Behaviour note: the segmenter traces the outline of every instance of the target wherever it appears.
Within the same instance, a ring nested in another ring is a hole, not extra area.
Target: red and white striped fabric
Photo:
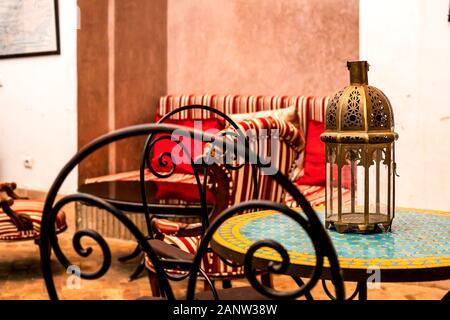
[[[187,236],[185,233],[191,233],[191,235],[196,235],[200,234],[202,226],[202,222],[192,223],[186,223],[171,221],[167,219],[152,219],[152,225],[154,229],[165,235],[174,236],[180,236],[179,233],[183,233]]]
[[[164,242],[174,246],[184,251],[195,255],[198,246],[200,242],[200,236],[192,237],[180,237],[165,235]],[[155,272],[154,266],[149,257],[145,254],[145,266],[149,271]],[[176,274],[184,274],[187,272],[177,269],[171,270],[166,270],[166,272]],[[204,268],[204,266],[201,267]]]
[[[305,138],[307,134],[307,127],[306,123],[310,119],[323,122],[326,105],[327,105],[330,97],[296,96],[268,96],[236,95],[223,95],[211,94],[197,95],[191,94],[189,95],[168,95],[161,97],[157,113],[163,115],[183,106],[198,104],[212,107],[227,114],[246,113],[268,110],[273,110],[285,108],[294,105],[298,108],[299,118]],[[119,180],[126,181],[139,179],[139,171],[130,171],[111,175],[87,179],[85,183],[90,183],[102,181],[110,181]],[[200,119],[215,117],[211,112],[204,110],[191,109],[175,114],[172,119],[187,119],[191,118]],[[173,183],[179,182],[190,183],[193,176],[176,174],[171,177]],[[178,203],[177,199],[170,199],[168,200],[161,200],[161,202]]]
[[[216,279],[225,278],[232,276],[238,276],[243,275],[243,269],[240,267],[233,267],[224,263],[223,261],[219,259],[217,255],[213,253],[209,253],[204,256],[201,264],[201,268],[207,273],[209,277]],[[179,248],[184,251],[195,255],[200,241],[200,236],[196,237],[185,237],[165,236],[164,241],[169,244]],[[153,265],[148,257],[146,255],[145,261],[145,265],[149,270],[154,271]],[[186,272],[179,270],[165,270],[168,272],[176,274],[183,274]]]
[[[286,121],[268,117],[266,118],[256,118],[243,121],[237,123],[238,127],[244,134],[252,132],[255,136],[254,143],[250,143],[250,149],[261,157],[266,157],[274,161],[271,165],[280,170],[284,175],[288,176],[299,154],[303,149],[305,140],[302,132]],[[238,170],[231,170],[231,195],[229,205],[230,206],[253,199],[254,185],[252,178],[253,167],[247,163],[243,167]],[[243,268],[229,266],[222,261],[216,253],[209,253],[203,258],[201,267],[205,270],[208,276],[217,278],[235,276],[243,274]],[[258,182],[257,199],[264,200],[268,200],[280,203],[282,200],[284,192],[283,188],[278,184],[268,175],[264,175],[259,172],[257,174]],[[172,236],[172,231],[177,228],[168,228],[168,235],[165,235],[163,241],[190,253],[195,254],[200,237],[180,237]],[[271,140],[273,132],[270,130],[276,130],[277,136],[276,144],[272,145]],[[151,262],[147,259],[146,265],[151,271],[153,269]],[[234,128],[230,127],[224,131],[235,132]],[[177,270],[169,270],[169,272],[176,273],[183,273]],[[164,223],[159,231],[164,233]]]
[[[250,129],[257,133],[258,135],[268,133],[267,138],[262,144],[259,135],[255,142],[250,144],[250,148],[257,154],[262,157],[267,157],[272,160],[275,159],[276,163],[271,163],[272,166],[280,170],[284,175],[289,176],[296,159],[304,147],[305,140],[302,132],[298,130],[291,124],[285,121],[270,117],[266,118],[258,118],[242,121],[237,124],[244,134]],[[231,172],[232,178],[231,180],[234,185],[231,195],[230,205],[232,205],[252,199],[255,185],[252,180],[253,167],[249,165],[245,165],[242,169]],[[281,187],[271,179],[269,175],[264,175],[258,174],[258,199],[268,200],[276,202],[281,202],[283,191]],[[278,130],[278,142],[271,146],[271,130]],[[271,150],[272,147],[278,148],[275,150]],[[228,129],[234,131],[234,128]]]
[[[8,215],[6,214],[0,209],[0,241],[28,240],[39,238],[41,225],[42,213],[44,203],[42,201],[26,200],[15,200],[11,208],[17,213],[26,214],[29,216],[32,221],[33,226],[33,230],[25,231],[19,231]],[[66,218],[65,213],[61,210],[57,215],[55,223],[55,229],[57,233],[62,232],[67,229]]]
[[[228,115],[242,113],[247,113],[268,110],[275,110],[284,108],[295,105],[298,109],[301,127],[306,137],[306,133],[307,127],[306,123],[310,119],[321,122],[325,121],[324,120],[325,109],[329,101],[329,97],[300,96],[271,96],[231,95],[203,94],[205,95],[167,95],[160,98],[160,104],[157,113],[163,115],[180,107],[189,105],[198,104],[212,107]],[[205,119],[211,117],[216,117],[210,111],[191,109],[178,113],[173,116],[174,119]]]

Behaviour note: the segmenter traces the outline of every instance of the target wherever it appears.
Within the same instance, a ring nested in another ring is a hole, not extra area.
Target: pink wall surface
[[[359,0],[168,0],[168,81],[167,86],[169,94],[186,93],[196,93],[290,95],[331,95],[334,91],[348,84],[348,75],[345,61],[359,59]]]

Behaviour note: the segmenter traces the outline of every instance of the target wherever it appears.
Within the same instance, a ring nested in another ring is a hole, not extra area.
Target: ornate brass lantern
[[[341,233],[348,232],[365,233],[380,232],[389,230],[395,213],[395,176],[394,143],[398,136],[394,131],[394,121],[392,108],[388,99],[381,90],[368,85],[368,78],[367,74],[369,67],[367,61],[357,61],[346,63],[350,73],[350,85],[335,94],[326,109],[326,130],[321,136],[321,140],[326,144],[326,227],[334,228]]]

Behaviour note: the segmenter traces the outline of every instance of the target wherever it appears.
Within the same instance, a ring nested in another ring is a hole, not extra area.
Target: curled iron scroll
[[[93,196],[84,194],[76,194],[65,197],[55,205],[56,197],[64,181],[76,166],[95,151],[111,143],[136,136],[163,133],[169,134],[180,127],[162,124],[138,125],[118,130],[104,135],[94,140],[84,147],[63,167],[50,188],[44,206],[41,227],[40,249],[41,267],[50,299],[58,298],[52,274],[52,266],[50,262],[50,248],[58,249],[57,241],[54,230],[54,222],[57,209],[65,203],[77,201],[96,206],[109,212],[123,224],[132,233],[145,253],[154,265],[160,287],[168,299],[174,299],[174,295],[164,271],[162,263],[146,238],[132,222],[119,210],[108,202]],[[321,224],[316,214],[299,190],[290,181],[278,171],[272,178],[282,185],[286,191],[299,203],[306,216],[306,226],[314,237],[318,239],[321,245],[317,250],[319,257],[315,270],[319,273],[323,263],[320,257],[326,256],[330,264],[330,274],[336,280],[332,283],[335,285],[337,299],[342,299],[344,295],[343,285],[336,254],[328,235]],[[225,220],[235,214],[255,207],[278,210],[297,220],[299,214],[295,212],[295,217],[287,207],[269,202],[254,200],[225,210],[211,225],[205,235],[203,240],[200,244],[199,253],[195,258],[191,270],[188,287],[187,298],[191,300],[194,296],[195,283],[198,276],[202,254],[206,252],[212,235]],[[75,241],[79,254],[88,254],[90,250],[78,246],[78,240]],[[190,134],[203,134],[213,140],[213,135],[203,133],[193,130],[189,130]],[[251,153],[247,145],[239,145],[238,148],[244,149],[246,155]],[[102,266],[94,275],[95,277],[104,272]],[[309,282],[316,281],[317,276],[313,272],[313,276]],[[81,233],[77,237],[85,237],[89,233]],[[233,148],[232,143],[226,142],[228,147]],[[64,255],[59,255],[58,259],[64,260]],[[101,242],[100,238],[94,235],[98,239],[97,244]],[[274,266],[272,270],[281,270]],[[280,295],[280,298],[286,298],[286,295]],[[105,268],[109,263],[104,263]]]
[[[253,265],[255,254],[259,249],[267,247],[276,250],[281,256],[281,262],[268,262],[267,267],[267,271],[275,273],[282,273],[286,271],[290,263],[289,256],[285,248],[279,243],[271,239],[263,239],[252,244],[246,253],[244,258],[245,276],[253,287],[262,294],[271,298],[282,299],[292,299],[309,294],[311,289],[316,285],[319,280],[323,270],[324,258],[326,256],[332,261],[331,268],[336,290],[336,295],[339,299],[343,299],[343,284],[338,267],[330,256],[330,249],[327,242],[323,240],[323,234],[317,229],[317,225],[306,219],[299,213],[281,204],[276,204],[269,201],[253,200],[232,207],[226,210],[215,219],[206,233],[198,249],[191,272],[188,283],[187,300],[194,299],[197,274],[203,255],[207,253],[208,247],[213,235],[224,222],[235,215],[255,208],[267,210],[274,210],[286,215],[300,225],[310,238],[314,248],[316,258],[316,262],[308,282],[296,290],[285,292],[281,292],[265,286],[257,280],[254,266]]]
[[[155,170],[150,160],[150,154],[155,145],[163,139],[162,137],[157,138],[153,133],[149,134],[145,142],[141,158],[140,171],[140,186],[142,202],[144,208],[147,230],[150,238],[154,238],[154,232],[152,226],[152,220],[154,216],[150,211],[148,204],[145,183],[145,170],[147,167],[154,176],[161,178],[168,178],[176,171],[176,166],[170,153],[163,153],[159,155],[158,162],[161,167],[165,167],[170,166],[170,171],[166,173],[160,173]],[[186,147],[177,139],[173,137],[168,137],[164,138],[174,141],[182,147],[190,162],[197,183],[200,202],[202,213],[202,226],[206,228],[209,226],[209,219],[206,200],[208,168],[214,147],[217,142],[216,136],[208,135],[198,134],[193,136],[197,140],[204,141],[206,136],[206,142],[210,142],[212,146],[208,150],[206,156],[202,158],[203,172],[203,180],[200,184],[199,167],[194,163],[196,159],[193,159]],[[201,105],[188,105],[177,108],[166,114],[157,122],[161,124],[175,115],[183,112],[187,110],[197,110],[206,111],[214,114],[228,122],[235,132],[234,136],[241,140],[248,147],[248,142],[240,128],[229,116],[222,112],[209,106]],[[231,164],[224,163],[225,167],[232,170],[241,169],[243,165],[234,166]],[[252,175],[253,183],[257,186],[257,180],[256,171]],[[257,188],[254,188],[254,197],[257,198]],[[232,132],[227,132],[221,134],[229,135]]]

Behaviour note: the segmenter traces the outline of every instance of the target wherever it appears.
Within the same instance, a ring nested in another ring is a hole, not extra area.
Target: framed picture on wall
[[[0,0],[0,59],[35,56],[44,55],[60,54],[59,15],[58,4],[58,0]]]

